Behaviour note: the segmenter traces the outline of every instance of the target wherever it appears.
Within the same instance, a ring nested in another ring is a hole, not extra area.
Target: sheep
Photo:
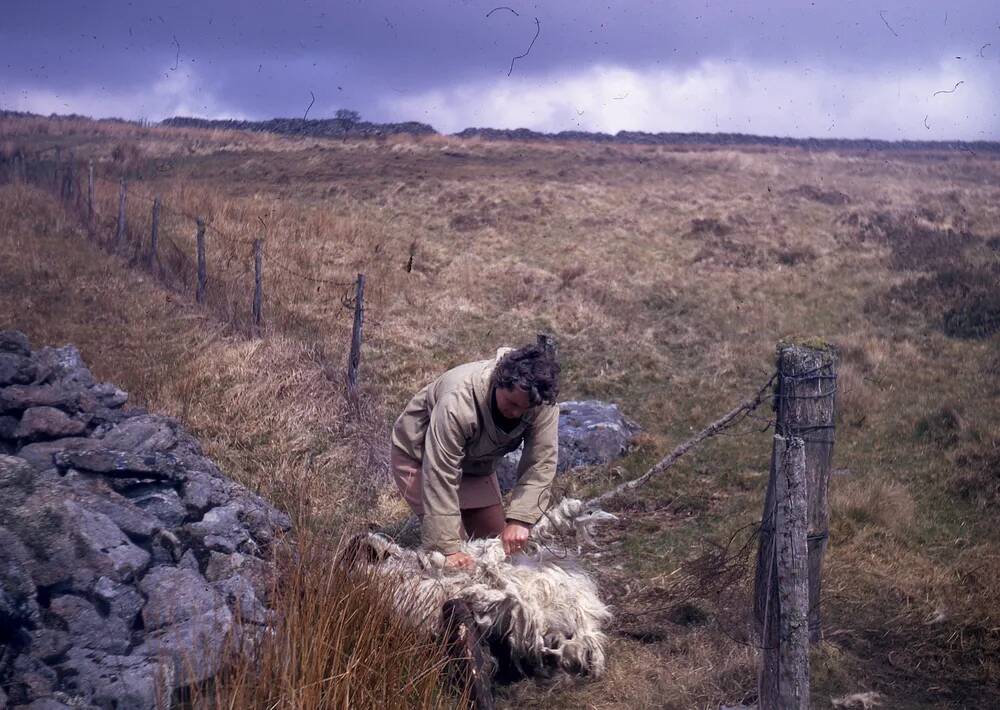
[[[611,619],[610,609],[601,601],[595,582],[566,555],[559,557],[552,552],[550,544],[559,533],[575,532],[579,544],[593,544],[593,527],[618,518],[603,511],[587,508],[585,502],[565,498],[534,526],[527,551],[506,558],[500,539],[465,541],[463,549],[477,562],[473,571],[445,569],[442,553],[402,548],[385,535],[369,532],[352,540],[350,562],[368,565],[375,573],[394,582],[394,604],[405,616],[427,624],[440,624],[442,604],[454,598],[465,602],[472,614],[479,636],[489,641],[492,651],[509,666],[508,673],[548,675],[560,671],[599,677],[605,669],[605,635],[602,629]]]

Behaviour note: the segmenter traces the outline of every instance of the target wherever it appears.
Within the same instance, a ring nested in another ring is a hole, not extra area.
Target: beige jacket
[[[541,405],[528,411],[515,429],[508,433],[496,426],[491,413],[491,397],[495,385],[493,375],[496,364],[510,348],[501,348],[494,359],[469,363],[449,370],[414,396],[396,421],[392,435],[393,445],[412,458],[422,461],[424,518],[421,526],[424,546],[449,554],[460,549],[461,521],[458,498],[458,484],[463,476],[487,476],[493,473],[500,458],[524,444],[518,471],[518,479],[505,517],[529,524],[536,523],[548,503],[548,492],[555,475],[558,450],[558,405]]]

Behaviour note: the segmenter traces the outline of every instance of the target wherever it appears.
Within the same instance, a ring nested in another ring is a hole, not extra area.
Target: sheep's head
[[[594,536],[597,525],[618,521],[617,517],[596,507],[588,507],[581,499],[565,498],[546,512],[532,530],[532,537],[541,543],[561,534],[567,535],[572,533],[580,546],[596,547]]]
[[[597,508],[585,510],[574,518],[573,525],[577,541],[579,545],[593,548],[598,547],[594,538],[597,526],[612,522],[616,522],[620,519],[612,514]]]

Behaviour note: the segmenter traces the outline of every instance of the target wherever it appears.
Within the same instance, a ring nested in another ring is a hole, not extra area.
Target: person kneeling
[[[558,393],[560,368],[553,350],[540,344],[514,349],[501,347],[494,358],[468,363],[449,370],[414,395],[393,426],[391,462],[394,477],[404,499],[420,518],[423,547],[444,553],[448,568],[472,569],[473,559],[461,550],[462,539],[500,537],[507,555],[523,550],[531,528],[541,516],[556,472],[558,449]],[[500,458],[524,444],[510,505],[505,512],[495,470]]]

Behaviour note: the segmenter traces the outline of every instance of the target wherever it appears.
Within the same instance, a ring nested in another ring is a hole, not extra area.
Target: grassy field
[[[0,154],[59,146],[95,163],[98,215],[93,237],[49,194],[31,187],[0,184],[0,328],[22,328],[36,345],[74,342],[99,376],[128,388],[135,403],[182,418],[224,470],[294,513],[300,527],[328,537],[369,526],[397,526],[407,513],[387,481],[388,427],[411,393],[449,366],[490,355],[500,345],[530,342],[539,329],[556,334],[564,364],[563,398],[600,398],[616,402],[645,429],[634,452],[618,464],[567,475],[559,484],[570,493],[593,492],[640,473],[671,448],[764,384],[772,372],[775,344],[783,337],[820,337],[839,347],[840,364],[831,528],[823,603],[826,640],[812,653],[814,708],[853,692],[878,691],[886,708],[993,708],[1000,699],[1000,413],[1000,158],[962,152],[876,153],[622,145],[495,143],[441,137],[348,142],[35,119],[0,120]],[[616,611],[606,678],[549,684],[527,681],[497,691],[503,707],[704,708],[754,699],[756,659],[746,633],[749,586],[739,568],[722,584],[702,573],[706,557],[759,518],[771,447],[763,419],[710,441],[620,507],[622,523],[606,533],[603,551],[586,559]],[[361,271],[368,277],[367,321],[360,398],[344,397],[352,280]],[[252,281],[250,239],[265,238],[265,337],[247,336]],[[209,289],[206,307],[193,304],[194,215],[207,219]],[[113,235],[119,176],[128,174],[130,246],[111,256],[96,243]],[[163,199],[161,265],[151,273],[135,262],[147,242],[151,197]]]

